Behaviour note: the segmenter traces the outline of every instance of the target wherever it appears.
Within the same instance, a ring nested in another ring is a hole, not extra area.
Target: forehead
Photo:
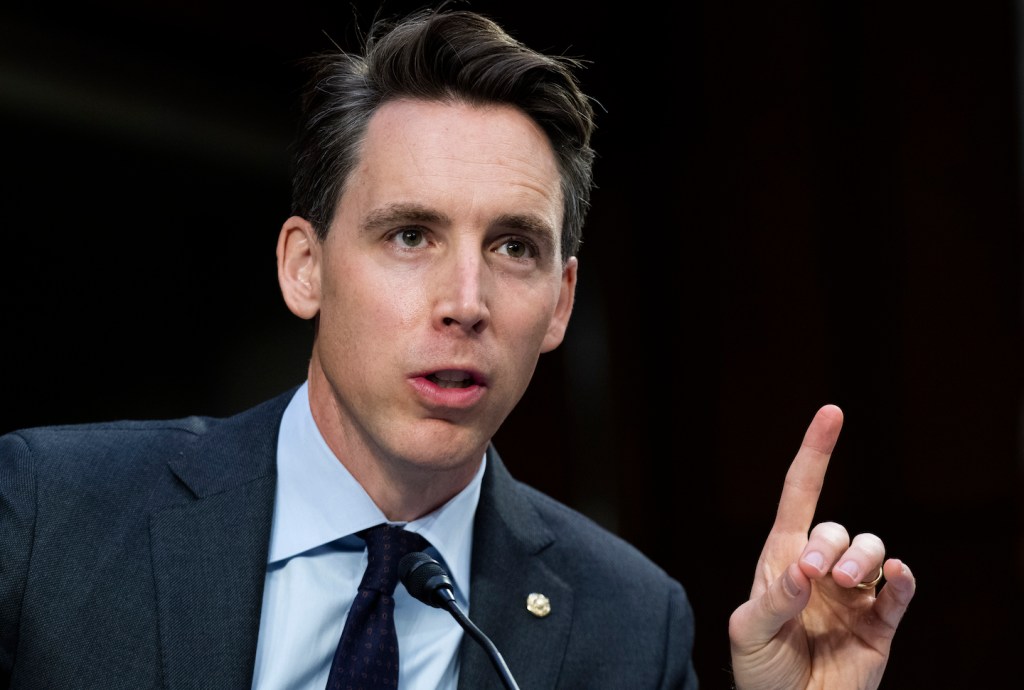
[[[562,196],[557,162],[547,135],[529,116],[513,106],[406,100],[396,100],[383,105],[372,117],[362,146],[360,159],[343,197],[347,204],[357,203],[365,214],[380,206],[405,203],[437,208],[446,214],[505,215],[513,212],[534,216],[553,229],[560,228]]]

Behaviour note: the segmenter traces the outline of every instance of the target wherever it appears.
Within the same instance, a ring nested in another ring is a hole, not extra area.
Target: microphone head
[[[430,606],[437,608],[443,608],[446,601],[454,601],[453,591],[454,587],[451,580],[442,566],[433,558],[422,552],[412,552],[407,554],[399,561],[398,568],[399,577],[405,587],[413,597]]]

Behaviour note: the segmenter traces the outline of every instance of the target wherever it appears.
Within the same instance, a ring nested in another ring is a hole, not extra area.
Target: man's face
[[[576,276],[576,258],[563,263],[559,248],[562,211],[560,180],[553,151],[543,131],[517,108],[401,100],[384,105],[371,119],[360,161],[349,180],[325,241],[313,244],[314,282],[319,284],[319,328],[310,369],[313,413],[338,455],[356,454],[413,470],[474,470],[488,441],[524,393],[541,354],[560,345],[572,308]]]

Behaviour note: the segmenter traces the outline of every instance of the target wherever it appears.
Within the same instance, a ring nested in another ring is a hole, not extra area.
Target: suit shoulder
[[[99,450],[125,444],[185,444],[203,433],[219,420],[214,418],[195,416],[164,420],[124,420],[105,422],[57,425],[34,427],[11,431],[2,438],[5,443],[20,443],[33,453],[47,454],[73,448],[76,453],[87,453],[92,449]]]
[[[615,581],[626,579],[635,584],[646,583],[651,586],[680,586],[678,582],[641,550],[592,518],[546,494],[526,484],[520,484],[525,495],[556,536],[553,546],[553,556],[568,563],[582,563],[589,571],[590,575],[600,575]]]
[[[293,390],[235,415],[224,417],[196,415],[170,419],[146,420],[125,420],[31,427],[10,432],[0,437],[0,457],[19,455],[32,457],[37,467],[42,464],[86,468],[100,464],[145,462],[146,458],[161,462],[170,457],[187,454],[191,448],[206,438],[250,435],[252,427],[263,427],[277,422]]]
[[[693,605],[683,584],[638,548],[589,517],[534,488],[521,483],[517,492],[523,502],[531,507],[538,522],[523,517],[523,522],[532,524],[531,535],[545,535],[530,542],[532,546],[541,545],[536,554],[538,564],[531,573],[544,572],[531,586],[554,589],[557,582],[562,594],[570,597],[579,648],[589,650],[567,661],[563,670],[567,677],[587,679],[580,687],[697,687],[691,658],[695,624]],[[654,669],[658,677],[631,685]],[[618,650],[614,663],[609,663],[608,649]]]
[[[279,415],[287,401],[295,393],[294,389],[235,415],[224,417],[193,415],[167,419],[143,420],[126,419],[110,421],[30,427],[9,432],[0,438],[1,445],[18,444],[33,453],[62,455],[72,451],[78,455],[88,455],[94,452],[102,453],[110,451],[149,448],[167,450],[188,446],[199,438],[222,426],[229,426],[266,415]]]

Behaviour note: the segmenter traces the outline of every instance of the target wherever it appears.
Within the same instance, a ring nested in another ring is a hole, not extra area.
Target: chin
[[[447,471],[470,465],[475,468],[485,452],[489,437],[477,431],[440,421],[441,428],[427,429],[413,435],[414,441],[410,444],[407,437],[395,447],[396,455],[421,468],[437,471]]]

